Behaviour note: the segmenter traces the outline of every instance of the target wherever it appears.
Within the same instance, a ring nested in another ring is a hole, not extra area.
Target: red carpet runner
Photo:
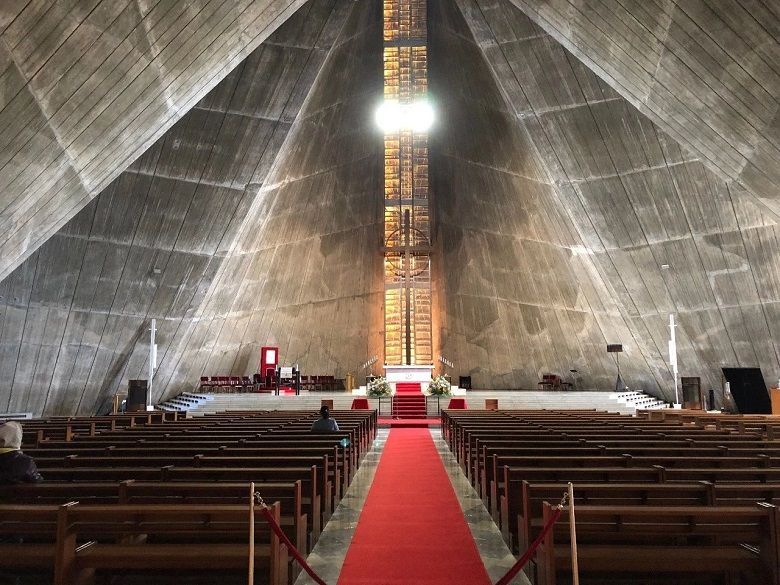
[[[446,472],[427,429],[413,428],[393,428],[390,433],[338,581],[340,585],[380,584],[453,584],[486,585],[490,582]]]

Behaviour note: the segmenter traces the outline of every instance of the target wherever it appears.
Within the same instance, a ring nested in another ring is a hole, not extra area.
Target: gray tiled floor
[[[373,480],[389,431],[381,428],[372,449],[368,452],[347,492],[323,531],[317,544],[307,560],[317,574],[329,585],[335,585],[356,527],[359,517]],[[511,567],[515,560],[504,543],[498,529],[477,495],[460,469],[442,438],[440,429],[432,428],[431,435],[441,457],[490,578],[494,583]],[[305,585],[315,583],[303,572],[295,585]],[[529,584],[524,576],[513,580],[514,584]]]

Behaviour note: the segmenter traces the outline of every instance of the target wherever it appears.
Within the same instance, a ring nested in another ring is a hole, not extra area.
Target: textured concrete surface
[[[758,2],[747,0],[662,0],[658,2],[510,0],[675,140],[687,147],[722,178],[731,180],[749,190],[777,219],[780,215],[780,26],[780,5],[776,1]]]
[[[154,400],[191,388],[200,375],[252,373],[262,344],[280,345],[284,363],[300,363],[307,373],[343,375],[373,357],[382,358],[382,141],[371,119],[382,89],[380,1],[310,0],[271,36],[267,36],[300,2],[139,2],[41,2],[0,5],[0,125],[0,226],[0,409],[51,414],[100,412],[130,378],[146,377],[149,319],[158,318],[159,369]],[[451,0],[431,3],[431,93],[439,111],[431,142],[434,239],[435,353],[455,362],[454,374],[471,374],[478,388],[534,388],[542,372],[560,373],[583,389],[608,389],[614,384],[615,366],[603,345],[624,343],[621,365],[628,386],[672,399],[666,344],[668,313],[679,315],[680,374],[703,377],[703,388],[719,387],[721,366],[761,367],[768,383],[780,375],[780,277],[777,211],[777,14],[769,3],[668,3],[651,14],[643,3],[538,2],[534,0]]]
[[[507,0],[458,0],[518,120],[526,129],[560,195],[560,211],[568,216],[583,245],[579,252],[590,257],[598,273],[612,289],[611,295],[630,327],[629,337],[610,331],[609,338],[629,344],[629,361],[643,355],[657,379],[668,380],[668,313],[677,313],[680,375],[702,376],[704,387],[720,388],[720,367],[761,367],[769,384],[776,381],[779,364],[775,338],[780,331],[777,226],[756,201],[738,185],[725,182],[688,149],[683,147],[613,90]],[[663,384],[666,398],[673,398],[669,381]],[[636,380],[627,380],[632,387],[642,387]]]
[[[350,1],[314,0],[305,6],[188,113],[100,195],[0,284],[0,409],[53,413],[89,413],[100,409],[129,378],[147,378],[148,327],[152,316],[158,319],[159,358],[163,363],[170,359],[170,345],[177,332],[201,315],[201,306],[265,180],[280,149],[352,5]]]
[[[16,0],[0,2],[0,249],[0,278],[4,278],[88,203],[303,4],[305,0],[271,0],[224,2],[213,0],[44,0],[25,2]]]
[[[250,373],[257,369],[260,346],[278,345],[283,364],[299,363],[306,373],[342,376],[372,356],[382,354],[382,210],[381,189],[382,139],[374,125],[373,113],[382,89],[381,66],[381,4],[373,2],[346,3],[352,10],[266,180],[247,212],[241,229],[189,326],[176,334],[174,354],[167,358],[160,373],[161,391],[172,393],[202,374],[213,375],[221,372]]]
[[[437,227],[436,248],[437,286],[441,319],[441,354],[456,364],[454,370],[462,375],[470,374],[475,388],[535,388],[543,373],[554,372],[577,381],[580,388],[608,388],[615,383],[615,362],[605,353],[606,342],[626,340],[631,335],[611,291],[589,255],[580,253],[586,246],[561,205],[557,186],[549,180],[546,170],[526,128],[517,121],[493,79],[489,66],[454,2],[432,4],[431,89],[440,117],[431,139],[431,171]],[[631,351],[631,360],[625,360],[625,375],[632,382],[658,393],[660,382],[639,351]]]

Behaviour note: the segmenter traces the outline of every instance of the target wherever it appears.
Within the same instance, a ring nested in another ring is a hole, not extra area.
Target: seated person
[[[330,418],[329,409],[327,405],[323,405],[320,410],[321,418],[314,422],[311,428],[311,432],[332,431],[339,431],[338,423],[335,420]]]
[[[31,457],[26,455],[20,450],[22,439],[22,426],[16,422],[10,421],[0,425],[0,484],[9,484],[37,482],[43,479],[39,472],[35,463]]]

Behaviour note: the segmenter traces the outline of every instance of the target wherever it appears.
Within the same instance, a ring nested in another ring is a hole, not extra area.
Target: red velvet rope
[[[531,558],[547,534],[551,529],[562,513],[563,509],[559,507],[554,510],[552,516],[539,535],[523,555],[513,566],[495,585],[508,585],[517,574]]]
[[[272,529],[279,538],[287,547],[292,556],[318,585],[326,585],[326,583],[316,574],[282,530],[276,521],[269,508],[263,506],[262,512]]]

